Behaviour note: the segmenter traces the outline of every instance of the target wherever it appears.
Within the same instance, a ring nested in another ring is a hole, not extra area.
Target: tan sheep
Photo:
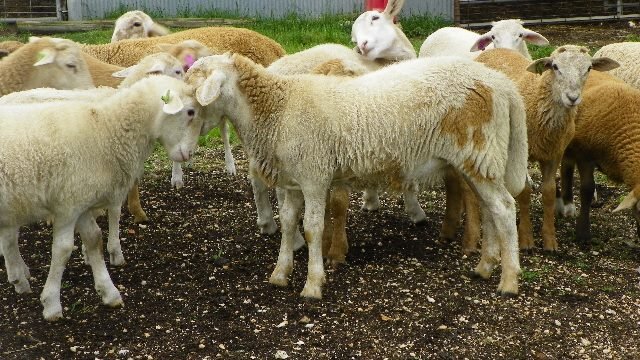
[[[283,56],[285,52],[281,45],[271,39],[252,30],[230,27],[205,27],[186,30],[159,37],[139,39],[122,40],[114,43],[94,45],[85,45],[81,48],[86,52],[103,61],[116,65],[127,67],[136,64],[140,59],[149,54],[162,51],[157,44],[176,44],[186,40],[196,40],[209,48],[238,53],[248,57],[257,63],[267,66],[277,59]]]
[[[581,245],[586,246],[590,245],[591,237],[589,212],[595,189],[594,172],[596,168],[607,176],[610,180],[627,185],[632,190],[613,212],[630,208],[637,224],[640,220],[640,163],[640,140],[637,136],[640,132],[640,90],[633,87],[606,73],[592,72],[587,81],[583,93],[584,103],[579,106],[576,122],[576,132],[563,157],[561,175],[562,199],[556,199],[561,212],[565,212],[567,208],[576,209],[573,203],[572,184],[574,165],[577,165],[580,178],[580,195],[581,205],[576,224],[576,238]]]
[[[87,65],[77,44],[69,40],[52,38],[42,38],[32,37],[29,42],[6,57],[0,63],[0,96],[19,91],[42,87],[48,87],[60,89],[71,89],[78,88],[85,89],[94,87]]]
[[[529,144],[529,159],[539,163],[542,174],[542,192],[543,214],[542,237],[544,250],[556,251],[558,247],[555,231],[554,214],[556,189],[555,176],[565,149],[574,136],[575,122],[578,106],[582,101],[582,88],[591,68],[603,71],[615,68],[619,65],[613,60],[606,58],[591,58],[586,48],[569,45],[558,47],[549,57],[536,60],[532,63],[516,51],[507,49],[493,49],[481,53],[475,60],[504,73],[515,82],[524,99],[527,113],[527,128]],[[531,249],[534,245],[529,209],[531,193],[531,187],[529,183],[517,198],[520,210],[520,222],[518,228],[520,249]],[[465,239],[465,252],[474,251],[478,239]],[[470,206],[467,211],[474,211],[475,206]],[[469,225],[479,229],[479,224]],[[455,223],[446,225],[455,228]],[[450,219],[455,217],[447,216],[444,219]]]

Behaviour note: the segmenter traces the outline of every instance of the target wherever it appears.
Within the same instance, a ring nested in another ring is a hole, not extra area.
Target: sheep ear
[[[163,36],[169,34],[169,30],[163,26],[159,25],[160,24],[153,23],[149,29],[147,33],[148,36],[151,37]]]
[[[160,98],[165,103],[163,107],[163,111],[164,113],[172,115],[177,113],[185,107],[179,96],[175,95],[176,94],[171,94],[170,90],[167,90],[166,94]]]
[[[594,70],[601,71],[607,71],[615,69],[621,66],[620,65],[617,61],[616,61],[607,57],[598,57],[600,58],[596,58],[592,59],[592,67]]]
[[[134,65],[123,69],[116,72],[112,73],[112,76],[118,78],[125,78],[130,75],[134,71],[137,66],[138,65]]]
[[[549,44],[549,42],[545,37],[538,33],[534,31],[526,29],[525,28],[522,34],[523,34],[523,39],[527,42],[540,46]]]
[[[38,51],[37,58],[38,60],[32,65],[35,66],[40,66],[49,64],[54,62],[56,56],[56,52],[54,50],[50,49],[44,49],[39,52]]]
[[[488,33],[481,35],[471,48],[470,51],[472,52],[477,51],[481,51],[485,50],[488,45],[492,43],[493,39],[492,40],[492,35]]]
[[[384,13],[391,17],[394,17],[398,15],[402,9],[403,3],[404,5],[404,0],[389,0],[386,7]]]
[[[221,92],[221,89],[223,82],[226,78],[224,74],[219,71],[214,71],[204,82],[196,91],[196,99],[202,106],[206,106],[210,104],[218,98]]]
[[[175,45],[173,44],[161,43],[156,45],[158,49],[162,52],[169,52]]]
[[[160,74],[164,72],[165,68],[165,64],[164,64],[161,62],[156,62],[145,72],[148,74]]]
[[[527,71],[538,74],[542,74],[545,71],[551,68],[552,60],[551,58],[541,58],[531,63],[526,69]]]
[[[620,204],[619,204],[617,208],[612,211],[613,213],[618,212],[618,211],[627,209],[632,208],[638,203],[638,200],[635,195],[633,191],[632,191],[628,194],[627,194]]]

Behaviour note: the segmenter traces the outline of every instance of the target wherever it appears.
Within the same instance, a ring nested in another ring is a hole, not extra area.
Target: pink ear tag
[[[190,54],[184,57],[184,67],[185,71],[189,69],[194,63],[196,60],[194,56]]]

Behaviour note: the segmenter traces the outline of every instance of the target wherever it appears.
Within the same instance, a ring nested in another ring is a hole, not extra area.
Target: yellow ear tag
[[[45,58],[46,56],[46,55],[43,51],[37,53],[37,61],[39,61]]]
[[[161,96],[161,101],[162,99],[165,104],[168,104],[170,100],[170,90],[167,90],[166,94],[163,96]]]

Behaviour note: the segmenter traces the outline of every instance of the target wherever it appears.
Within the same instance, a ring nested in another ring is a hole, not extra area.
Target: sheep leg
[[[307,298],[321,299],[322,295],[322,286],[325,281],[325,275],[322,254],[322,238],[324,223],[324,216],[328,186],[324,187],[315,184],[307,187],[302,187],[303,191],[305,207],[304,220],[304,228],[305,236],[309,253],[308,259],[308,271],[306,283],[300,295]]]
[[[481,222],[480,205],[476,196],[465,180],[461,181],[462,194],[463,192],[464,207],[466,215],[462,244],[463,253],[468,256],[478,251],[478,244],[481,238]]]
[[[322,239],[322,249],[323,257],[327,257],[332,245],[333,235],[333,213],[332,209],[333,203],[332,198],[334,189],[332,189],[327,193],[326,206],[324,216],[324,227]]]
[[[463,203],[461,198],[463,194],[461,188],[463,180],[455,170],[450,168],[445,171],[444,180],[446,196],[446,206],[445,213],[440,233],[440,239],[449,242],[454,240],[457,227],[462,215],[462,207]]]
[[[97,292],[101,297],[103,303],[108,306],[113,307],[122,305],[122,300],[119,292],[114,285],[110,277],[103,258],[103,246],[102,233],[93,216],[89,211],[78,219],[77,229],[80,234],[85,251],[87,263],[91,266],[94,280],[94,285]]]
[[[293,256],[295,235],[298,227],[298,221],[302,207],[303,199],[301,191],[297,190],[290,190],[286,189],[284,193],[283,203],[280,209],[281,228],[282,236],[280,249],[276,266],[269,280],[270,283],[278,286],[287,286],[288,282],[288,277],[291,273],[293,268]]]
[[[404,198],[405,211],[408,215],[414,224],[418,224],[417,225],[426,223],[427,219],[424,211],[421,207],[417,195],[418,191],[418,187],[414,185],[413,189],[405,190],[403,194]]]
[[[273,214],[271,204],[269,200],[269,190],[262,180],[253,175],[249,176],[253,192],[257,213],[257,223],[262,234],[272,234],[276,232],[278,228],[273,217]]]
[[[555,211],[557,216],[568,217],[576,217],[576,208],[573,199],[573,179],[575,162],[567,157],[565,156],[562,158],[561,169],[560,189],[556,189],[556,196]]]
[[[485,231],[485,238],[482,245],[483,250],[480,262],[475,272],[486,279],[494,266],[501,260],[502,266],[501,278],[497,291],[503,295],[516,295],[518,291],[518,278],[521,271],[520,267],[517,235],[515,202],[504,185],[483,181],[475,184],[475,188],[482,204],[483,227]]]
[[[306,243],[306,242],[300,231],[299,231],[296,226],[295,238],[293,247],[295,252],[296,251],[303,247]],[[285,190],[279,187],[276,187],[276,196],[278,204],[278,209],[281,209],[284,203],[285,191]]]
[[[520,249],[528,250],[533,248],[534,246],[532,227],[530,216],[530,203],[532,190],[530,185],[527,181],[523,190],[516,198],[518,204],[520,217],[520,221],[518,225],[518,236]]]
[[[595,166],[591,163],[581,161],[577,163],[580,179],[580,197],[581,203],[580,212],[576,222],[576,239],[580,245],[584,247],[589,246],[591,242],[590,221],[590,210],[594,194],[595,185],[594,174]]]
[[[362,199],[363,203],[361,207],[362,210],[373,211],[378,210],[380,207],[379,195],[377,189],[365,189],[363,193],[363,197]]]
[[[179,162],[173,162],[172,168],[171,185],[171,186],[176,188],[177,189],[181,189],[184,185],[182,164]]]
[[[231,151],[231,147],[229,139],[229,135],[228,122],[225,120],[223,120],[220,129],[221,135],[223,142],[224,149],[225,155],[225,164],[226,170],[229,174],[234,175],[236,174],[235,161],[233,155]]]
[[[19,251],[18,242],[18,228],[14,227],[6,227],[1,229],[0,230],[0,247],[5,255],[5,265],[8,277],[8,282],[14,285],[14,289],[18,294],[31,293],[30,285],[28,280],[30,276],[28,268]]]
[[[47,279],[40,297],[40,300],[44,308],[43,313],[45,320],[50,321],[55,321],[62,318],[62,307],[60,301],[60,291],[63,272],[73,250],[74,240],[74,231],[75,223],[77,218],[67,219],[60,216],[56,216],[56,220],[54,224],[51,263]]]
[[[122,253],[120,240],[119,233],[119,222],[121,214],[121,206],[112,206],[108,208],[108,236],[107,249],[109,254],[110,260],[110,264],[116,266],[121,266],[125,264],[125,260]]]
[[[556,189],[555,176],[561,159],[554,159],[552,160],[540,162],[542,175],[542,192],[543,214],[542,234],[544,251],[558,251],[558,246],[555,231],[555,201]]]
[[[333,219],[332,229],[331,234],[325,226],[324,234],[330,233],[331,238],[330,243],[331,245],[327,254],[327,261],[329,266],[336,267],[341,263],[345,263],[346,255],[348,251],[348,244],[346,232],[346,224],[348,215],[349,199],[350,189],[346,186],[336,186],[331,192],[329,205],[331,212],[331,216]]]
[[[127,203],[129,212],[134,216],[134,223],[140,223],[147,222],[148,218],[141,206],[140,200],[139,187],[139,181],[137,178],[134,185],[131,189],[128,194]]]

